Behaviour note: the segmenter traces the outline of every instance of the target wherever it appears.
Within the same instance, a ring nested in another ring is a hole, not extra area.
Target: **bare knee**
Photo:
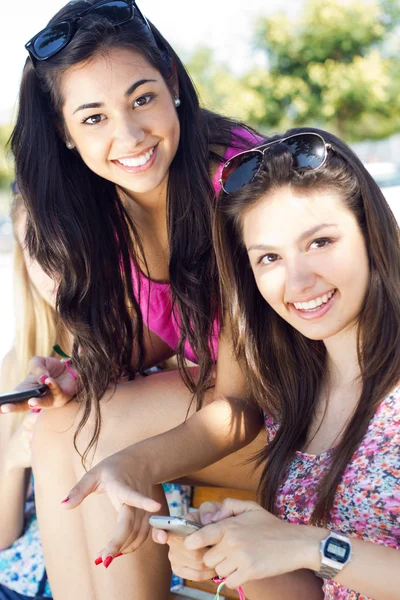
[[[111,396],[103,398],[100,403],[101,419],[101,428],[96,450],[95,461],[96,462],[126,447],[174,428],[185,421],[190,403],[191,394],[176,371],[170,371],[143,377],[139,377],[133,381],[119,385]]]
[[[103,459],[128,446],[171,429],[184,422],[187,416],[191,395],[177,371],[168,371],[146,377],[139,377],[133,381],[119,384],[114,391],[107,391],[105,395],[98,403],[101,425],[100,432],[86,465],[93,466]],[[80,457],[74,446],[74,440],[81,456],[94,438],[96,412],[94,408],[90,417],[76,437],[75,435],[83,414],[83,407],[74,401],[61,408],[45,410],[40,414],[35,432],[33,445],[35,454],[57,447],[64,457],[70,457],[76,466],[77,456],[80,463]]]

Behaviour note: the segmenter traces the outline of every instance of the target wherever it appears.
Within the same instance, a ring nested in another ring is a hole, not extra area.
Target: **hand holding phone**
[[[3,396],[0,402],[0,414],[14,412],[26,412],[33,408],[37,409],[48,408],[57,408],[63,406],[73,399],[77,391],[77,383],[66,368],[64,363],[55,357],[42,357],[36,356],[31,359],[29,365],[29,372],[25,378],[11,395]],[[46,388],[42,382],[46,382],[47,386]]]
[[[13,404],[16,403],[23,402],[32,398],[37,398],[42,396],[49,390],[48,386],[44,385],[37,385],[36,387],[29,389],[20,391],[16,391],[0,395],[0,406],[11,403]]]
[[[178,537],[183,538],[199,530],[202,526],[194,522],[184,518],[179,517],[163,516],[159,516],[153,515],[149,517],[149,522],[151,526],[157,529],[161,529],[165,531],[169,532]]]

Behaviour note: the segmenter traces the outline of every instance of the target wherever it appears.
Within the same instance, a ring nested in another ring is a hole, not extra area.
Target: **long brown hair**
[[[169,273],[173,306],[182,323],[177,352],[178,363],[185,382],[193,393],[197,392],[198,407],[211,382],[214,357],[211,350],[214,322],[218,315],[218,286],[211,227],[215,196],[210,177],[210,161],[222,159],[210,147],[231,145],[231,131],[237,124],[230,120],[201,109],[193,83],[176,53],[153,25],[148,26],[138,16],[117,27],[91,13],[83,17],[74,38],[61,52],[42,62],[27,60],[21,82],[18,119],[10,142],[15,158],[17,180],[28,212],[27,244],[30,253],[48,274],[57,273],[60,283],[57,296],[57,309],[74,338],[73,359],[78,375],[78,397],[85,409],[74,440],[94,412],[94,434],[83,456],[83,461],[98,438],[101,424],[99,402],[109,384],[116,384],[123,372],[134,378],[136,372],[143,372],[145,355],[143,336],[144,326],[139,299],[133,291],[132,274],[140,281],[140,268],[146,262],[139,233],[124,207],[115,184],[98,176],[86,166],[77,152],[68,150],[60,130],[62,126],[60,79],[66,69],[115,48],[124,48],[141,54],[162,75],[173,96],[174,82],[178,85],[181,102],[178,113],[181,134],[178,149],[169,169],[167,197],[167,224],[170,253]],[[62,8],[49,23],[71,18],[88,7],[88,2],[72,1]],[[186,339],[190,344],[200,366],[198,383],[194,381],[185,365],[184,350]],[[137,357],[135,366],[130,365],[134,349]]]
[[[382,399],[397,385],[400,374],[400,250],[398,225],[378,186],[357,157],[345,143],[327,132],[311,128],[298,128],[271,139],[279,139],[288,135],[310,131],[318,133],[332,146],[326,164],[318,170],[298,172],[293,169],[293,158],[284,143],[273,145],[268,151],[261,171],[254,181],[233,194],[221,194],[215,219],[214,236],[223,294],[228,300],[225,308],[232,324],[237,356],[242,361],[253,396],[264,411],[277,419],[279,427],[274,439],[257,457],[258,464],[265,463],[258,490],[261,503],[268,510],[276,513],[276,495],[284,473],[296,450],[303,449],[315,412],[316,404],[326,372],[326,351],[323,342],[306,338],[275,313],[263,298],[256,285],[242,237],[242,216],[269,190],[287,186],[300,190],[329,188],[339,192],[350,211],[355,215],[365,239],[369,261],[369,284],[357,324],[357,347],[360,372],[361,391],[356,408],[333,452],[332,466],[320,483],[317,503],[312,516],[312,524],[326,524],[333,505],[335,493],[347,465],[365,434],[368,425]]]

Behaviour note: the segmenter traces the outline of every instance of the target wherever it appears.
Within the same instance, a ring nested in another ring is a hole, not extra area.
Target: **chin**
[[[338,330],[336,329],[334,330],[326,328],[322,329],[323,328],[313,330],[310,328],[304,328],[294,327],[300,333],[306,338],[315,341],[322,341],[337,334]]]

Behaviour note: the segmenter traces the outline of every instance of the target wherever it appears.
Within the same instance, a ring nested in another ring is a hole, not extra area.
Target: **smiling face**
[[[98,175],[118,185],[133,197],[154,192],[166,183],[170,166],[178,147],[180,130],[179,122],[171,93],[159,71],[150,65],[141,54],[125,49],[114,49],[91,60],[68,69],[62,77],[61,90],[63,101],[63,116],[68,139],[76,148],[86,165]]]
[[[354,326],[361,309],[369,282],[369,267],[364,238],[354,215],[346,207],[340,195],[331,189],[297,191],[288,187],[284,187],[269,193],[263,197],[245,213],[242,219],[243,237],[257,285],[263,297],[280,316],[306,337],[317,340],[324,340]]]

